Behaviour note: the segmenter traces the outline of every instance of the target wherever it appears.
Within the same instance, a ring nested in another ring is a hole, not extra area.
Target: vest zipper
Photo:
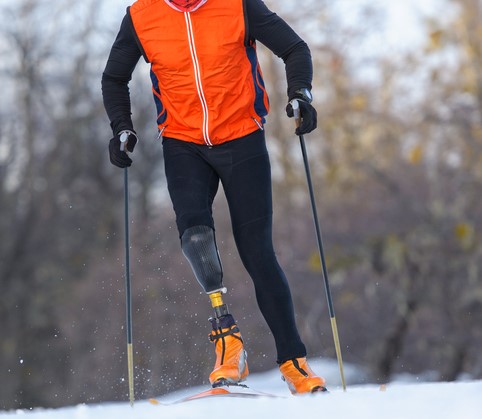
[[[192,26],[191,18],[189,12],[184,12],[186,24],[189,46],[194,69],[195,81],[198,94],[202,106],[203,114],[203,135],[205,143],[209,146],[213,145],[209,137],[209,115],[208,108],[203,89],[199,63],[195,45],[194,36]]]

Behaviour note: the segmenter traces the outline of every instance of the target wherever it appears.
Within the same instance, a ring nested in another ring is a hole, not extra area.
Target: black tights
[[[215,229],[212,214],[212,204],[221,180],[229,207],[234,237],[240,257],[254,284],[258,305],[275,339],[279,363],[292,358],[306,356],[306,350],[299,336],[295,322],[293,305],[289,285],[283,272],[276,259],[272,241],[272,198],[270,164],[263,131],[256,131],[248,136],[213,147],[203,146],[166,137],[163,142],[166,175],[169,191],[176,215],[176,221],[180,237],[187,228],[202,225]]]

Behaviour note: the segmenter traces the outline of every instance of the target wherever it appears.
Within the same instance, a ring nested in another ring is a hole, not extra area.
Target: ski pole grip
[[[299,127],[301,122],[301,117],[300,112],[299,103],[297,99],[293,99],[291,102],[291,104],[293,111],[293,115],[295,119],[296,127]]]
[[[120,150],[123,151],[127,152],[128,151],[126,147],[129,134],[127,131],[123,131],[120,135]]]

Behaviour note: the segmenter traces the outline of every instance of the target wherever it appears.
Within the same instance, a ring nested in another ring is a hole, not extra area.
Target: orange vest
[[[163,0],[138,0],[128,10],[146,61],[150,62],[154,96],[158,113],[158,125],[162,135],[200,144],[215,145],[244,136],[261,128],[269,109],[269,104],[256,53],[256,45],[247,41],[243,0],[209,0],[195,11],[183,12],[176,10]]]

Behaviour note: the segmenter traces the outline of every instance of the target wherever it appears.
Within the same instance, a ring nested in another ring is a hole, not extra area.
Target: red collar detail
[[[196,10],[204,4],[208,0],[165,0],[166,3],[170,6],[176,10],[183,12],[192,12]]]

